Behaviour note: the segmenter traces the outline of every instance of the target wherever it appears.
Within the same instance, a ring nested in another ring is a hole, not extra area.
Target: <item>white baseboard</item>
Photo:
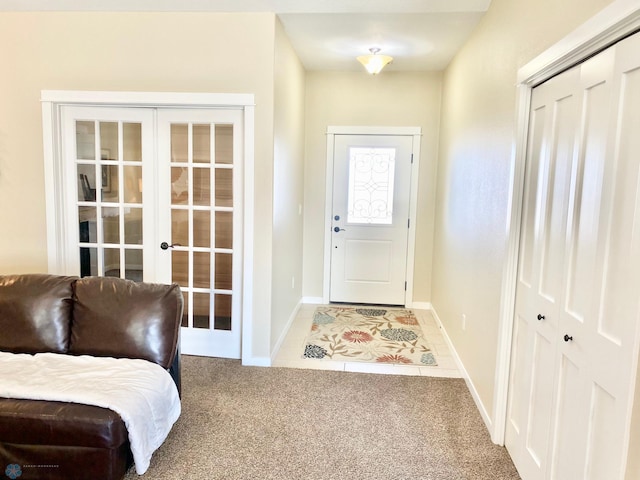
[[[271,365],[271,359],[268,357],[255,357],[250,357],[242,359],[242,366],[249,366],[270,367]]]
[[[284,328],[273,349],[271,355],[271,362],[274,360],[285,339],[285,338],[291,327],[299,311],[302,304],[302,300],[300,300],[294,308],[289,317],[287,323]]]
[[[422,310],[429,310],[433,311],[432,303],[428,302],[413,302],[411,303],[406,305],[407,308],[412,308]]]
[[[323,297],[303,297],[302,299],[302,303],[305,304],[316,304],[320,305],[325,303],[323,299]]]
[[[439,327],[456,364],[462,375],[485,424],[493,440],[493,423],[487,410],[481,400],[478,392],[454,346],[450,338],[447,333],[445,328],[435,309],[431,306],[431,311]]]

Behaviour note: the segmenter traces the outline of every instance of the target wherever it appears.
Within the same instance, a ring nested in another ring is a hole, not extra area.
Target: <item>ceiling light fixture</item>
[[[378,52],[380,52],[380,48],[373,47],[368,50],[372,53],[368,55],[358,56],[357,59],[366,69],[370,74],[375,75],[379,73],[383,68],[393,60],[392,56],[382,55],[378,55]]]

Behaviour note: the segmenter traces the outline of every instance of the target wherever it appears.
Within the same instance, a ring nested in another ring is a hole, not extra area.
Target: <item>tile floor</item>
[[[318,305],[310,304],[303,304],[300,309],[271,365],[281,367],[347,371],[356,372],[456,378],[462,377],[459,370],[435,319],[429,310],[411,309],[415,314],[438,362],[438,366],[397,365],[357,362],[350,362],[303,358],[305,341],[311,327],[314,311]]]

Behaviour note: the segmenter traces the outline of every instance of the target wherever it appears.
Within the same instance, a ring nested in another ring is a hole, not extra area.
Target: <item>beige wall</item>
[[[276,25],[275,50],[274,168],[273,177],[273,230],[271,330],[270,345],[272,349],[285,332],[290,317],[294,313],[302,295],[302,235],[303,221],[301,209],[303,201],[304,137],[304,112],[305,72],[278,20]]]
[[[502,274],[506,252],[506,233],[509,193],[510,164],[514,139],[516,95],[516,73],[518,69],[609,4],[611,0],[493,0],[489,10],[470,39],[445,71],[443,86],[443,100],[435,230],[432,302],[466,368],[484,406],[489,415],[493,415],[497,343]],[[461,314],[466,314],[466,330],[462,330]]]
[[[431,260],[434,212],[436,161],[439,129],[441,73],[395,73],[389,69],[376,76],[369,76],[365,71],[350,73],[324,72],[308,72],[306,87],[306,138],[304,198],[304,269],[303,296],[308,297],[323,297],[323,272],[325,205],[326,133],[328,126],[421,126],[423,134],[421,148],[416,236],[416,251],[414,277],[414,302],[429,302],[431,287]]]
[[[0,273],[42,272],[47,270],[43,158],[40,96],[41,89],[52,89],[253,93],[256,101],[255,173],[256,179],[271,179],[273,175],[273,85],[275,18],[273,14],[222,14],[197,12],[192,13],[0,13],[0,58],[3,64],[0,79],[0,207]],[[269,356],[269,318],[270,288],[261,288],[271,283],[271,244],[263,241],[272,230],[272,181],[257,181],[255,187],[255,257],[253,285],[254,305],[254,356]]]

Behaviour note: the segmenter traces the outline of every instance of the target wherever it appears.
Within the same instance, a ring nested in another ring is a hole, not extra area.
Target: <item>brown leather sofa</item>
[[[179,331],[183,305],[183,298],[178,285],[147,284],[106,277],[76,277],[32,274],[0,276],[0,351],[29,354],[48,352],[76,355],[87,355],[145,359],[160,365],[169,371],[180,392]],[[20,467],[20,480],[121,479],[132,462],[127,430],[120,416],[109,409],[73,403],[0,398],[0,477],[5,478],[5,469]]]

